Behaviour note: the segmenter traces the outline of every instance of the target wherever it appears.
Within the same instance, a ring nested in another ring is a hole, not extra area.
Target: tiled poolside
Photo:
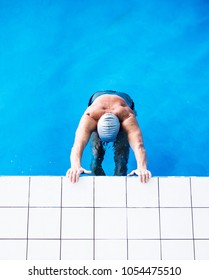
[[[15,260],[93,260],[134,260],[139,259],[148,260],[209,260],[209,177],[154,177],[146,184],[141,184],[138,177],[99,177],[87,176],[81,177],[78,184],[71,184],[66,177],[29,177],[25,176],[13,177],[2,177],[0,179],[0,260],[10,259]]]

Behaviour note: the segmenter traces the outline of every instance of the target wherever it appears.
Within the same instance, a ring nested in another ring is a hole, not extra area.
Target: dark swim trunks
[[[134,103],[133,101],[129,95],[125,93],[112,90],[106,90],[102,91],[99,91],[93,94],[90,99],[88,105],[89,106],[93,103],[96,98],[102,95],[107,94],[117,95],[124,99],[129,107],[133,110],[134,110]]]

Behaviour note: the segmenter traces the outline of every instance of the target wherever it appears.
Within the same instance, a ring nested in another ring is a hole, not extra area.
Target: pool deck
[[[112,259],[121,260],[135,260],[139,259],[146,260],[209,260],[209,177],[154,177],[146,184],[141,184],[138,177],[99,177],[87,176],[81,177],[79,183],[71,184],[67,178],[58,176],[10,176],[0,176],[0,260],[27,260],[108,260]]]

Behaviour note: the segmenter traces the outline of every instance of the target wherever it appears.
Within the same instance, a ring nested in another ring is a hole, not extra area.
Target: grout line
[[[62,202],[63,186],[63,177],[61,177],[61,184],[60,188],[61,186],[60,190],[61,192],[60,205],[60,249],[59,256],[59,260],[61,260],[62,252]]]
[[[160,207],[155,206],[151,207],[153,206],[126,206],[128,207],[122,206],[94,206],[95,209],[121,209],[125,208],[132,209],[157,209]],[[28,209],[28,207],[29,206],[0,206],[0,209],[12,209],[10,208],[17,209]],[[61,207],[59,206],[30,206],[29,208],[32,209],[42,208],[51,209],[58,209]],[[191,206],[186,207],[176,206],[168,206],[164,207],[164,206],[159,208],[164,209],[190,209],[191,207]],[[63,209],[74,208],[87,208],[92,209],[92,206],[62,206]],[[209,209],[209,207],[199,206],[195,207],[192,207],[194,209]]]
[[[7,237],[2,237],[1,239],[0,237],[0,241],[7,240],[14,241],[14,240],[18,241],[25,240],[27,241],[27,238],[10,237],[6,238]],[[60,241],[60,238],[53,238],[35,237],[30,237],[32,238],[28,238],[28,240],[49,240]],[[176,241],[180,240],[183,241],[193,241],[193,238],[161,238],[161,240],[166,240],[171,241],[175,240]],[[143,240],[147,241],[152,240],[160,241],[160,239],[158,238],[129,238],[129,240]],[[126,238],[98,238],[95,240],[122,240],[126,241],[128,239]],[[91,238],[62,238],[62,240],[94,240]],[[208,241],[209,239],[209,238],[195,238],[195,240],[202,241]]]
[[[28,258],[28,248],[29,232],[29,219],[30,203],[30,193],[31,181],[31,177],[27,178],[29,179],[28,182],[28,208],[27,223],[27,230],[26,245],[26,261]]]
[[[162,245],[161,230],[161,219],[160,204],[160,188],[159,184],[160,184],[159,180],[159,176],[157,181],[158,183],[158,201],[159,215],[159,230],[160,244],[160,258],[162,261]]]
[[[93,178],[93,260],[95,260],[95,245],[96,247],[95,240],[95,175]]]
[[[0,209],[12,209],[10,208],[19,209],[25,209],[23,208],[28,209],[28,205],[26,206],[0,206]]]
[[[195,250],[195,246],[194,231],[194,221],[193,210],[192,195],[192,187],[191,176],[190,178],[190,192],[191,206],[191,213],[192,225],[192,229],[193,243],[193,247],[194,261],[196,258]]]

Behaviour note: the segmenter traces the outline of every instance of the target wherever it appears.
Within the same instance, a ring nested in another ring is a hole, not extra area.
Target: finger
[[[145,182],[146,184],[149,180],[149,173],[145,174]]]
[[[146,182],[146,175],[143,171],[141,174],[141,182],[144,183]]]
[[[147,170],[146,177],[146,182],[148,182],[152,175],[150,171]]]
[[[146,184],[149,180],[149,175],[148,171],[145,175],[145,182]]]
[[[128,175],[129,176],[133,176],[135,174],[135,170],[131,171]]]
[[[142,183],[146,183],[146,173],[148,172],[144,171],[141,171],[141,173]]]
[[[75,172],[72,172],[72,182],[73,184],[77,182],[77,171],[73,171]]]
[[[68,177],[70,180],[71,183],[72,181],[72,170],[69,170],[68,173]]]
[[[79,180],[80,172],[78,170],[75,175],[75,182],[76,184]]]
[[[92,171],[84,169],[83,168],[83,173],[87,174],[91,174],[92,172]]]
[[[74,182],[74,172],[72,170],[70,173],[70,180],[73,184]]]
[[[141,173],[141,181],[142,183],[146,183],[147,181],[147,170],[141,170],[140,175]]]
[[[69,177],[70,175],[70,173],[71,169],[68,169],[66,173],[66,177]]]
[[[73,170],[69,169],[66,174],[66,175],[70,182],[71,182],[72,178],[71,180],[72,175],[72,171]]]
[[[151,177],[151,175],[150,171],[147,171],[145,175],[145,183],[147,183]]]
[[[140,170],[137,174],[139,178],[141,183],[143,183],[143,179],[142,172]]]

